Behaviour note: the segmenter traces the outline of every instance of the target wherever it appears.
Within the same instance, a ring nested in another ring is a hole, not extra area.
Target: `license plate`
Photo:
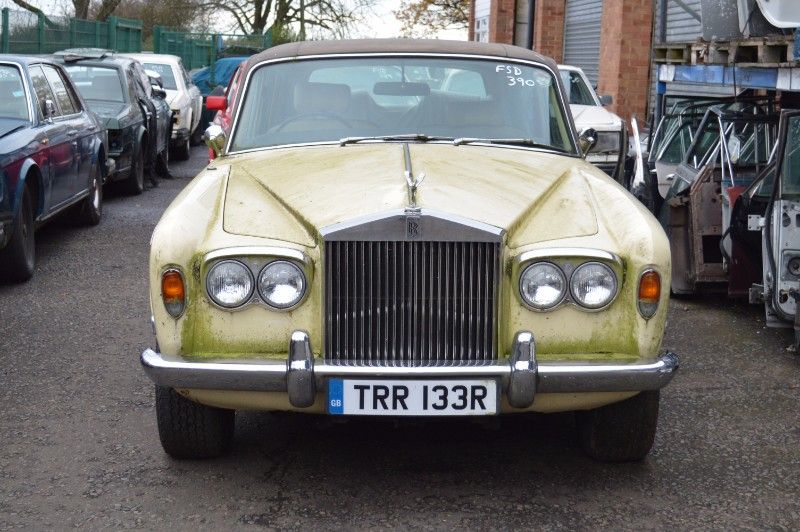
[[[497,396],[496,381],[489,379],[467,380],[376,380],[330,379],[328,391],[328,413],[335,415],[406,416],[459,416],[492,415],[497,413]]]

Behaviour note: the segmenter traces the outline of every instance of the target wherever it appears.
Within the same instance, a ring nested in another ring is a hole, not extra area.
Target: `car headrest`
[[[468,101],[448,102],[446,106],[447,110],[446,112],[448,117],[447,122],[456,126],[499,126],[504,125],[506,118],[500,105],[493,101]]]
[[[294,109],[300,113],[318,113],[322,112],[331,113],[340,113],[344,111],[349,107],[350,99],[350,86],[343,84],[321,83],[308,82],[296,85],[294,89]]]

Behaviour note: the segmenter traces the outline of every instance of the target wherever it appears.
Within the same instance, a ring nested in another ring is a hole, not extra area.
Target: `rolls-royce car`
[[[106,133],[96,115],[88,109],[62,67],[44,58],[0,55],[0,282],[22,282],[32,277],[35,266],[35,229],[67,209],[72,209],[72,214],[81,224],[94,225],[99,224],[102,213],[102,187],[106,171]]]
[[[123,57],[104,49],[69,49],[57,53],[53,59],[64,65],[75,85],[92,110],[98,114],[108,132],[109,155],[115,162],[115,171],[109,176],[109,181],[119,181],[130,194],[140,194],[144,189],[145,175],[149,174],[152,181],[157,174],[167,174],[169,141],[172,124],[171,111],[165,100],[166,94],[159,90],[154,91],[149,78],[141,64],[134,59]]]
[[[593,144],[593,131],[577,135],[555,62],[528,50],[499,44],[414,40],[360,40],[294,43],[275,47],[250,58],[244,66],[230,131],[211,125],[204,136],[218,157],[191,181],[166,211],[151,236],[150,297],[156,342],[140,355],[143,368],[155,384],[157,422],[163,449],[173,457],[210,457],[225,452],[233,439],[235,410],[293,411],[334,416],[487,416],[528,412],[576,412],[579,441],[590,456],[609,461],[643,460],[654,442],[661,390],[679,367],[676,355],[661,348],[670,286],[670,246],[657,220],[619,184],[583,158]]]

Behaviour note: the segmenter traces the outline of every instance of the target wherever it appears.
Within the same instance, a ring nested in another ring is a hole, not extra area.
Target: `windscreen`
[[[162,63],[151,63],[142,63],[145,69],[158,73],[161,77],[161,81],[164,89],[171,90],[177,90],[177,86],[175,77],[173,73],[171,65]]]
[[[28,105],[25,94],[24,87],[20,72],[16,67],[9,65],[0,65],[0,118],[8,118],[24,120],[29,120],[29,116]]]
[[[559,99],[559,89],[553,74],[541,67],[478,59],[399,57],[361,57],[342,59],[317,59],[264,65],[252,72],[231,144],[231,151],[290,144],[336,141],[346,137],[363,136],[390,136],[416,134],[448,138],[527,139],[558,151],[575,152],[569,126]]]
[[[560,74],[568,96],[570,104],[596,106],[598,105],[594,98],[591,90],[582,77],[579,72],[568,70],[560,70]]]
[[[74,65],[67,65],[66,69],[72,80],[84,99],[91,100],[117,102],[124,102],[123,83],[116,68]]]

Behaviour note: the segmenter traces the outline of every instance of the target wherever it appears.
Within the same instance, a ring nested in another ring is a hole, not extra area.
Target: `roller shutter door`
[[[575,66],[582,68],[593,85],[597,84],[599,64],[602,10],[603,6],[602,0],[567,0],[565,8],[564,51],[564,64]]]

